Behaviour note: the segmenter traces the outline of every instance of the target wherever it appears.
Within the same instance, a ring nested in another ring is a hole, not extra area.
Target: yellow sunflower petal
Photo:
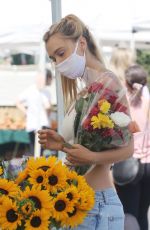
[[[70,200],[66,198],[66,194],[62,192],[58,194],[57,197],[52,200],[52,215],[57,221],[61,221],[67,218],[68,216],[67,212],[72,212],[73,210],[73,206],[72,202],[68,201]]]
[[[26,167],[23,171],[19,172],[18,176],[15,181],[18,185],[20,184],[29,178],[29,171]]]
[[[6,195],[12,197],[17,195],[20,191],[19,187],[12,181],[8,181],[7,179],[0,178],[0,192],[2,195]]]
[[[27,199],[31,199],[29,200],[33,201],[34,205],[36,209],[41,209],[39,210],[44,209],[51,210],[51,206],[52,206],[51,202],[51,198],[47,190],[39,190],[41,189],[34,186],[30,189],[29,187],[26,187],[25,191],[22,194],[22,199],[26,198]]]
[[[72,203],[74,204],[72,205],[74,205],[79,202],[80,197],[79,192],[76,186],[70,185],[72,186],[70,186],[63,192],[66,194],[66,198]]]
[[[0,166],[0,176],[3,175],[4,171],[2,166]]]
[[[4,199],[2,205],[0,207],[0,225],[2,229],[10,229],[14,230],[18,228],[16,227],[19,225],[21,225],[21,216],[18,214],[17,209],[16,203],[12,201],[12,200],[7,197],[4,197]]]
[[[31,217],[27,220],[26,219],[25,230],[44,230],[49,229],[49,223],[50,225],[49,219],[50,217],[49,212],[48,212],[45,210],[38,210],[34,212]]]
[[[80,194],[80,198],[78,203],[77,206],[80,210],[83,210],[88,211],[92,209],[94,205],[95,200],[94,199],[94,194],[92,192],[88,191],[84,192],[86,191],[81,192],[80,190],[79,196]]]
[[[27,163],[27,167],[30,172],[34,171],[32,170],[42,169],[43,171],[47,171],[47,170],[55,165],[57,161],[57,158],[53,156],[52,156],[48,158],[47,158],[43,156],[44,157],[34,158],[29,158],[28,162]]]
[[[80,210],[75,207],[74,206],[74,210],[71,212],[67,213],[68,217],[67,215],[67,218],[62,220],[61,223],[62,223],[62,227],[69,227],[73,228],[78,226],[78,225],[83,223],[85,216],[86,218],[87,212]]]
[[[29,177],[30,176],[28,180],[29,180],[30,184],[37,186],[43,186],[41,185],[45,186],[46,182],[46,176],[45,172],[41,169],[37,169],[39,170],[33,170],[33,171],[29,173]]]
[[[66,182],[66,173],[65,169],[66,170],[62,165],[63,164],[57,163],[55,166],[47,170],[46,174],[47,180],[46,188],[49,192],[54,193],[58,191],[56,190],[63,190],[67,183]]]

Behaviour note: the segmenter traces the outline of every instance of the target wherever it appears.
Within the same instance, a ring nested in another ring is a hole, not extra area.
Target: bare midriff
[[[110,169],[110,164],[106,164],[108,165],[96,165],[91,168],[85,175],[85,178],[88,184],[95,190],[103,190],[111,187],[115,188],[114,187],[112,176]]]

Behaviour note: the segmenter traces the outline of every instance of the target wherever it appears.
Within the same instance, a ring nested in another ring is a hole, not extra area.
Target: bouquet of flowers
[[[9,229],[14,230],[24,230],[22,229],[31,230],[52,229],[54,226],[57,230],[61,227],[74,227],[82,223],[87,213],[94,206],[94,191],[87,184],[84,177],[77,175],[77,173],[68,169],[62,162],[55,157],[50,157],[46,159],[45,157],[38,158],[29,158],[24,166],[24,168],[19,174],[14,181],[10,179],[4,178],[5,170],[2,163],[0,167],[0,228],[3,230]]]
[[[99,152],[102,150],[106,150],[127,145],[131,137],[131,133],[129,129],[129,125],[131,121],[128,109],[127,102],[125,95],[125,90],[121,86],[119,82],[115,76],[111,72],[107,72],[100,77],[96,77],[96,81],[94,81],[86,88],[84,96],[83,95],[76,101],[75,105],[76,115],[74,125],[74,129],[75,143],[78,143],[86,147],[92,151]]]

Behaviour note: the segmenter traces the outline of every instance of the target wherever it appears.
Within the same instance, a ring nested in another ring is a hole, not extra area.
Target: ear
[[[79,40],[80,46],[83,51],[85,51],[87,47],[87,41],[86,40],[82,35]]]

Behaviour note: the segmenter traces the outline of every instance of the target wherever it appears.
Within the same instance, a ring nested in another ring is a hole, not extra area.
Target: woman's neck
[[[86,66],[99,72],[103,72],[103,71],[105,68],[104,64],[100,62],[97,58],[88,51],[86,57]]]
[[[102,73],[106,71],[106,69],[104,65],[94,56],[90,53],[88,51],[88,54],[86,56],[86,68],[84,74],[82,78],[86,85],[88,85],[97,80],[97,79],[100,75]]]

